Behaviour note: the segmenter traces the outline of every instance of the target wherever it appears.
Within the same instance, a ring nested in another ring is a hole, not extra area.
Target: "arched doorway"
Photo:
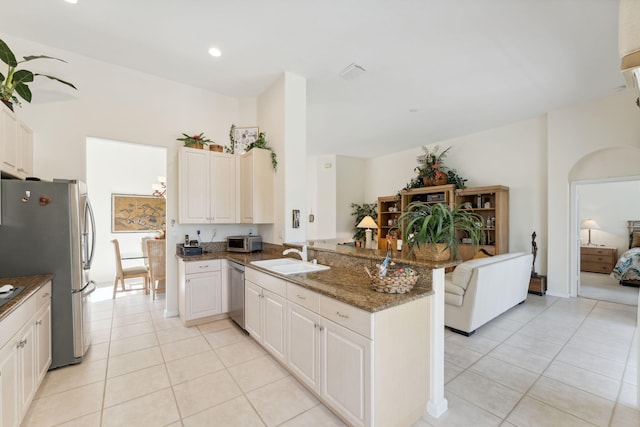
[[[570,192],[570,278],[570,293],[572,297],[578,296],[580,243],[579,192],[579,186],[594,183],[616,182],[640,180],[640,149],[633,147],[614,147],[595,151],[579,159],[569,172]],[[628,213],[633,216],[640,216],[640,212]],[[627,219],[636,219],[631,217]]]

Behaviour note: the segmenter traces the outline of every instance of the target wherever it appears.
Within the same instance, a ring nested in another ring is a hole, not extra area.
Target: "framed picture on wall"
[[[235,153],[243,153],[248,145],[257,140],[259,131],[257,127],[246,127],[242,128],[236,127],[234,130],[234,139],[236,142]]]
[[[143,195],[112,194],[112,233],[140,233],[161,230],[165,229],[166,221],[166,198]]]

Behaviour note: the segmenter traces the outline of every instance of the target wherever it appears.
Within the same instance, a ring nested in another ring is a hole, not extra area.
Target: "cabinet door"
[[[312,312],[296,304],[289,302],[287,306],[288,336],[287,365],[294,374],[309,387],[319,394],[319,358],[320,354],[319,347],[319,316]]]
[[[210,198],[209,198],[211,222],[216,223],[235,223],[236,216],[235,203],[236,190],[235,179],[235,157],[229,154],[219,153],[209,153],[210,177]]]
[[[187,320],[192,320],[221,313],[221,288],[222,284],[220,271],[203,274],[188,275],[186,281],[186,316]]]
[[[359,426],[370,425],[371,419],[371,341],[366,338],[328,320],[321,318],[321,364],[322,368],[321,395],[325,400],[351,424]]]
[[[240,162],[240,211],[240,219],[241,223],[253,223],[253,194],[254,190],[253,173],[253,169],[252,165],[253,157],[251,152],[241,155]]]
[[[263,308],[263,346],[277,358],[284,362],[286,359],[286,299],[278,295],[267,290],[263,289],[263,296],[262,300]]]
[[[209,163],[208,152],[203,150],[186,148],[182,147],[179,152],[179,223],[208,223],[210,218],[209,205]]]
[[[19,335],[18,353],[19,379],[19,413],[21,417],[25,414],[32,399],[35,394],[36,388],[36,361],[35,324],[35,320],[32,319],[22,330]]]
[[[48,305],[40,311],[36,319],[36,354],[37,384],[40,384],[47,372],[51,363],[51,330],[50,326],[51,320],[51,314],[50,305]]]
[[[262,340],[262,296],[262,288],[249,281],[245,280],[245,328],[250,335],[260,343]]]
[[[12,112],[9,111],[4,105],[0,105],[0,169],[13,175],[17,175],[18,143],[16,119]]]
[[[13,427],[19,425],[18,404],[19,399],[18,380],[18,352],[15,340],[10,340],[4,347],[0,349],[0,422],[3,427]]]
[[[33,132],[24,122],[18,122],[18,157],[17,170],[19,175],[23,177],[33,176]]]

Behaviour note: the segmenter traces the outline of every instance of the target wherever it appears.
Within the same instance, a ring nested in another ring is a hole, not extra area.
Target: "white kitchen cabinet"
[[[19,177],[24,178],[29,176],[33,176],[33,131],[23,121],[18,121],[18,149],[17,170]]]
[[[43,318],[44,312],[49,317],[50,309],[50,297],[51,281],[35,294],[19,305],[15,310],[2,320],[0,327],[0,419],[2,427],[19,425],[27,410],[45,374],[40,375],[38,356],[40,352],[47,357],[45,373],[50,364],[51,356],[50,338],[39,343],[40,336],[50,337],[50,320],[38,323]],[[38,303],[38,299],[48,293],[49,300]],[[48,348],[39,348],[40,345],[48,345]]]
[[[215,320],[224,314],[223,307],[228,306],[223,301],[223,295],[227,295],[227,291],[223,291],[223,284],[228,283],[222,279],[222,260],[208,260],[204,261],[180,261],[178,270],[179,276],[179,315],[184,324],[188,326]]]
[[[205,224],[209,223],[214,224],[236,223],[236,156],[229,154],[185,147],[181,147],[179,153],[179,223]]]
[[[287,310],[289,330],[288,331],[288,342],[287,365],[298,379],[305,383],[310,389],[316,393],[320,394],[320,383],[319,379],[320,371],[320,319],[319,315],[292,302],[288,302]]]
[[[19,413],[22,418],[25,414],[29,405],[35,394],[37,374],[36,373],[36,361],[35,326],[35,318],[32,319],[21,331],[18,336],[18,342],[16,346],[18,354],[18,375],[20,379],[19,384]]]
[[[11,175],[21,178],[33,175],[33,132],[26,123],[20,120],[5,105],[0,105],[0,170]]]
[[[245,272],[245,328],[253,338],[278,359],[284,362],[286,358],[287,321],[286,316],[286,282],[269,275],[258,272],[248,268]]]
[[[322,375],[320,396],[335,410],[353,425],[360,426],[370,425],[371,403],[371,367],[372,363],[371,340],[326,319],[321,317],[321,371]]]
[[[256,341],[273,353],[273,340],[267,339],[261,319],[266,317],[263,299],[267,292],[286,298],[286,317],[281,329],[285,331],[286,367],[294,376],[349,425],[360,426],[411,426],[424,414],[428,399],[428,384],[429,336],[425,328],[429,321],[430,299],[425,297],[372,313],[295,284],[247,267],[245,271],[245,327]],[[273,305],[274,314],[281,302]],[[283,294],[282,283],[287,289]]]
[[[0,170],[15,176],[17,176],[18,162],[18,133],[17,120],[13,112],[11,112],[5,105],[0,105]]]
[[[35,340],[36,344],[36,357],[37,377],[38,383],[42,381],[48,370],[52,361],[51,348],[51,311],[50,304],[49,304],[40,311],[36,319],[36,336]]]
[[[271,151],[264,149],[253,149],[240,156],[240,223],[257,224],[274,223],[274,173],[271,161]]]
[[[18,413],[19,392],[18,369],[18,358],[17,343],[10,342],[0,349],[0,419],[2,427],[11,427],[19,425],[20,417]]]

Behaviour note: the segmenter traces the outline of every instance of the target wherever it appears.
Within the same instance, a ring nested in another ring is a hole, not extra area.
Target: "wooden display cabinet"
[[[400,204],[395,196],[382,196],[378,198],[378,228],[377,233],[378,249],[387,250],[387,238],[389,235],[391,242],[390,248],[394,251],[397,251],[397,239],[399,238],[398,217],[400,216],[401,212]]]
[[[493,255],[505,253],[509,251],[509,188],[504,186],[487,186],[485,187],[480,187],[461,189],[456,190],[456,198],[455,205],[463,205],[462,209],[473,211],[482,217],[483,221],[483,230],[486,237],[479,247],[462,243],[459,249],[459,254],[463,260],[471,259],[479,249],[483,249]],[[465,237],[461,235],[461,239]]]

